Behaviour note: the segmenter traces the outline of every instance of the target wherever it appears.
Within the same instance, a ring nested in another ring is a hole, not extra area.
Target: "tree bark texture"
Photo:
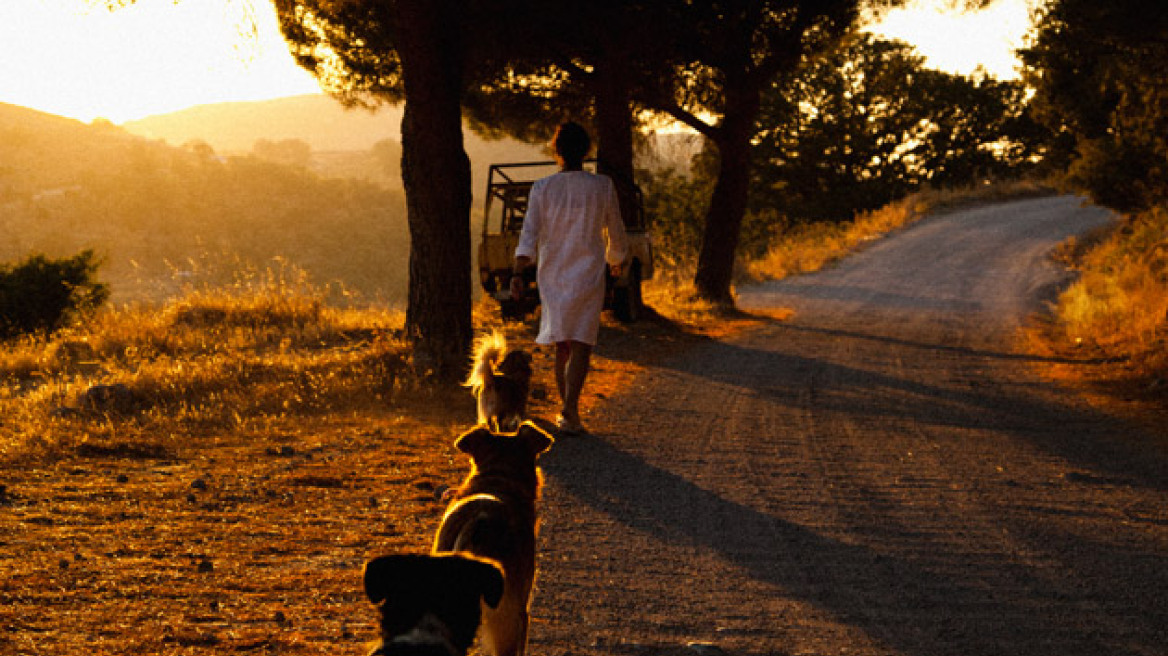
[[[760,106],[759,89],[730,86],[727,90],[726,108],[722,124],[714,134],[714,140],[719,152],[719,171],[706,216],[701,248],[694,281],[698,294],[705,299],[724,305],[733,304],[733,298],[731,289],[737,248],[748,199],[751,159],[751,141]]]
[[[402,175],[406,195],[411,243],[406,334],[413,344],[417,358],[443,380],[456,380],[463,374],[472,341],[470,239],[471,175],[469,159],[464,149],[461,118],[462,50],[457,0],[398,0],[394,4],[398,44],[407,101],[402,122]]]
[[[634,220],[637,204],[634,177],[634,155],[632,109],[630,84],[615,56],[610,56],[597,63],[594,77],[598,171],[612,178],[616,186],[622,216],[627,226]]]

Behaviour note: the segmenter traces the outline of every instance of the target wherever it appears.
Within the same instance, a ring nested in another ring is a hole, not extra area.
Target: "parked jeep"
[[[484,291],[499,302],[503,317],[522,319],[534,310],[539,302],[535,267],[530,267],[522,274],[528,291],[522,300],[512,299],[508,285],[512,274],[514,256],[526,211],[529,194],[534,181],[558,171],[555,161],[490,165],[483,219],[482,239],[478,251],[480,280]],[[643,311],[641,283],[654,275],[652,249],[645,222],[640,190],[634,186],[636,201],[632,216],[623,216],[630,251],[619,279],[607,274],[605,309],[610,309],[620,321],[635,322]],[[594,170],[596,162],[590,161],[585,164]]]

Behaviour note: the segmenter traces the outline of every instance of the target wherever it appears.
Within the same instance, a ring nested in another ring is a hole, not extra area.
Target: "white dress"
[[[627,254],[627,242],[615,188],[610,178],[584,171],[565,171],[537,180],[531,190],[516,255],[530,257],[538,262],[537,281],[542,303],[540,331],[535,341],[543,345],[572,340],[594,345],[597,339],[604,298],[606,265],[622,264]]]

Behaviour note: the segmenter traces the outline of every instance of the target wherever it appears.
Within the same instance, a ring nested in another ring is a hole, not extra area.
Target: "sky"
[[[313,78],[294,63],[281,38],[270,1],[261,0],[139,0],[135,5],[112,12],[100,7],[101,0],[0,0],[0,101],[86,121],[102,118],[119,123],[202,104],[258,100],[320,92]],[[995,0],[988,10],[964,15],[944,10],[948,0],[911,0],[906,8],[891,12],[874,31],[915,44],[931,66],[958,73],[970,73],[979,63],[997,77],[1014,77],[1013,49],[1020,46],[1028,25],[1028,0]]]
[[[925,56],[927,66],[959,74],[971,74],[979,64],[998,79],[1016,79],[1018,61],[1013,51],[1025,45],[1024,38],[1030,26],[1030,12],[1038,0],[996,0],[984,10],[962,14],[947,7],[952,3],[942,0],[911,0],[904,8],[890,12],[874,30],[879,34],[911,43]]]
[[[100,117],[118,123],[201,104],[265,99],[320,92],[311,75],[295,64],[282,41],[270,1],[255,0],[139,0],[135,5],[112,12],[97,4],[101,0],[0,0],[0,101],[87,121]]]

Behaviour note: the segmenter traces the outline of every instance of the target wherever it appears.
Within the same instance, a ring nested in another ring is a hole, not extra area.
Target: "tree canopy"
[[[1122,211],[1137,211],[1168,201],[1168,16],[1159,0],[1050,0],[1042,11],[1031,46],[1022,52],[1026,80],[1036,91],[1033,103],[1039,118],[1055,133],[1057,139],[1050,155],[1068,165],[1071,179],[1100,203]]]
[[[926,68],[922,57],[908,44],[883,40],[869,34],[860,34],[826,56],[807,60],[800,69],[779,77],[764,94],[755,149],[755,172],[751,203],[775,209],[796,220],[847,220],[859,211],[875,209],[926,184],[941,186],[959,185],[1016,173],[1028,166],[1041,135],[1025,110],[1025,90],[1020,82],[999,81],[980,73],[967,77]]]

